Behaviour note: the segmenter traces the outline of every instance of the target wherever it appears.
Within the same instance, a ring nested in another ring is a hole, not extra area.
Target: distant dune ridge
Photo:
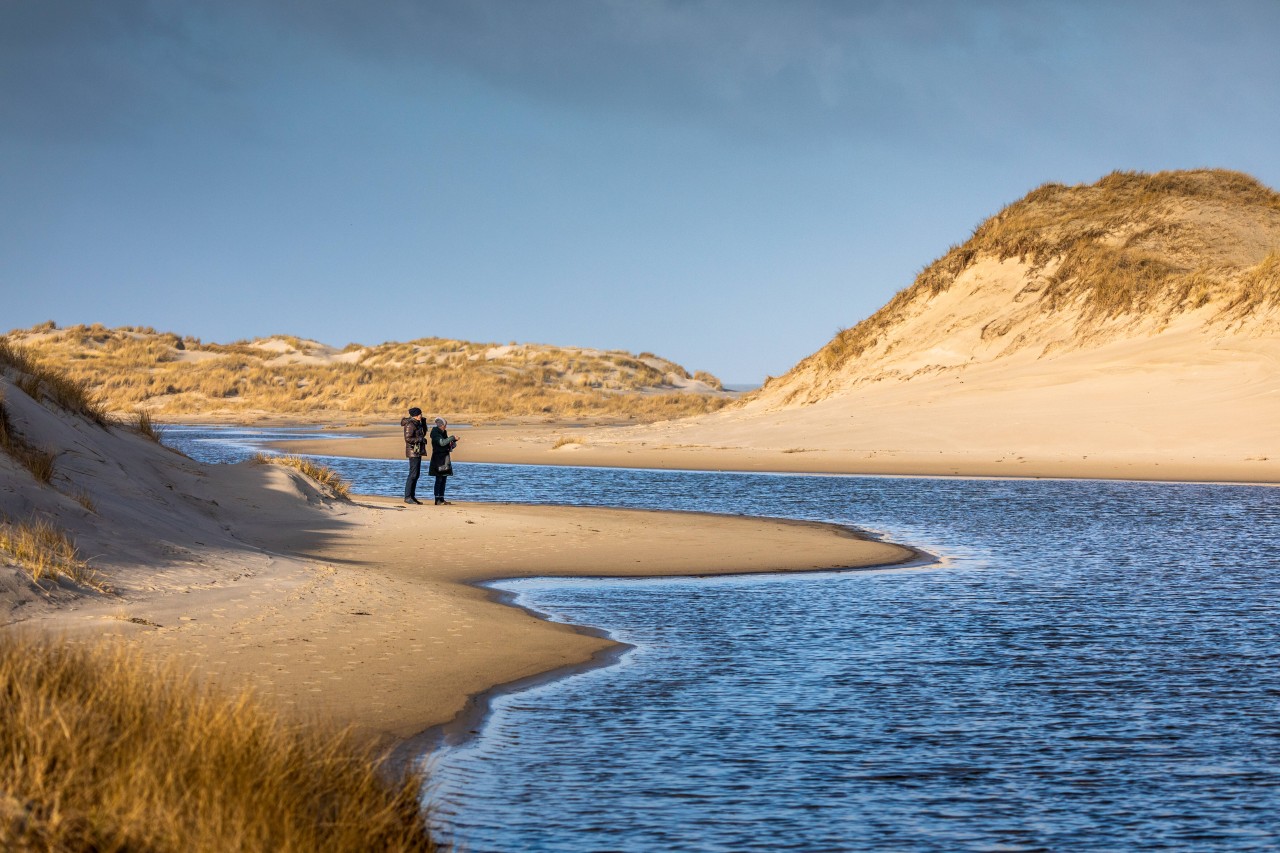
[[[721,407],[730,398],[716,377],[701,371],[692,374],[682,366],[652,354],[530,344],[489,344],[437,338],[364,346],[353,343],[342,349],[286,335],[227,344],[207,343],[146,327],[107,328],[100,325],[60,328],[48,322],[30,329],[11,331],[6,338],[41,361],[88,385],[113,412],[142,409],[167,418],[218,416],[228,418],[305,412],[311,415],[374,414],[386,418],[414,404],[430,412],[487,416],[569,415],[656,418],[702,413]]]
[[[773,453],[777,469],[905,473],[1008,474],[1267,480],[1280,478],[1280,250],[1280,194],[1238,171],[1200,170],[1149,174],[1116,172],[1091,185],[1046,184],[983,222],[968,239],[931,264],[887,305],[739,403],[705,417],[645,429],[645,439],[679,454],[690,448],[719,448],[729,468],[732,454]]]

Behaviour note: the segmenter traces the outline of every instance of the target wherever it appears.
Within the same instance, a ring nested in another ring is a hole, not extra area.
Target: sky
[[[289,333],[338,346],[435,336],[486,342],[534,342],[653,352],[737,384],[780,373],[880,307],[983,220],[1044,182],[1090,183],[1114,170],[1236,168],[1280,189],[1280,3],[1275,0],[974,0],[872,2],[807,0],[153,0],[0,0],[0,332],[44,322],[150,326],[215,342]]]

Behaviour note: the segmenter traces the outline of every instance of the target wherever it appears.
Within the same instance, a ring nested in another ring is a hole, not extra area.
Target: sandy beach
[[[986,419],[988,411],[1010,411],[1007,400],[983,396],[956,404],[899,408],[895,400],[876,410],[867,399],[857,431],[835,429],[828,411],[801,412],[791,427],[778,431],[767,428],[767,419],[737,410],[700,419],[640,426],[534,422],[464,425],[453,430],[464,442],[456,457],[461,461],[518,464],[656,469],[938,477],[1007,477],[1201,482],[1280,483],[1280,457],[1249,446],[1205,450],[1163,445],[1136,435],[1126,447],[1109,451],[1104,441],[1027,446],[1006,422]],[[340,429],[361,438],[323,438],[275,443],[275,449],[291,453],[390,459],[403,455],[397,427],[391,424]],[[963,430],[930,446],[937,437],[924,427],[949,416],[963,423]],[[1261,426],[1263,422],[1252,411],[1235,422]],[[1058,421],[1061,434],[1069,432],[1078,419]],[[1042,410],[1035,416],[1050,426],[1054,418]],[[1023,402],[1019,414],[1035,408]],[[1205,420],[1218,416],[1205,408]],[[852,416],[838,413],[845,422]]]
[[[392,499],[360,497],[350,504],[297,495],[294,476],[271,466],[231,466],[206,472],[205,496],[241,520],[230,528],[243,547],[195,548],[163,567],[123,566],[112,573],[120,598],[71,604],[23,624],[83,637],[116,633],[230,687],[251,684],[259,695],[305,717],[338,720],[392,746],[452,720],[471,726],[490,688],[585,664],[617,646],[593,632],[548,622],[499,601],[496,592],[475,585],[489,579],[539,576],[658,576],[817,570],[891,564],[918,556],[907,548],[863,539],[837,527],[761,519],[634,511],[480,504],[410,507]]]
[[[337,720],[390,747],[458,718],[471,721],[490,689],[590,662],[619,648],[597,631],[550,623],[503,601],[501,593],[477,585],[489,580],[538,576],[656,576],[825,570],[895,564],[919,558],[910,548],[870,540],[841,527],[776,520],[680,513],[498,504],[408,505],[388,496],[342,500],[297,469],[277,464],[204,465],[173,451],[129,426],[114,426],[40,404],[7,379],[0,383],[8,425],[22,435],[39,435],[55,459],[52,476],[42,485],[9,454],[0,454],[0,521],[38,518],[70,537],[102,590],[51,579],[38,586],[12,560],[0,565],[0,625],[90,642],[114,634],[233,690],[248,685],[269,702],[307,719]]]

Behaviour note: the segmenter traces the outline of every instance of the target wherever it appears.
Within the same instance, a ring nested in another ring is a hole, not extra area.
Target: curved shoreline
[[[531,423],[469,426],[461,429],[460,461],[531,465],[773,473],[965,478],[1070,479],[1275,485],[1280,482],[1275,461],[1207,455],[1183,458],[1163,453],[1118,453],[1092,452],[1085,456],[1041,451],[846,449],[831,447],[786,448],[682,444],[675,438],[642,441],[634,426]],[[401,458],[402,438],[386,425],[349,428],[358,438],[328,438],[318,431],[314,439],[272,442],[265,445],[275,450],[312,455],[386,459]],[[584,439],[556,447],[558,440],[581,433]]]
[[[174,533],[147,552],[112,566],[110,580],[122,593],[111,600],[84,598],[65,606],[27,614],[28,626],[79,636],[109,634],[124,636],[152,655],[173,659],[229,689],[253,688],[261,699],[298,718],[336,721],[402,755],[402,742],[422,743],[457,719],[453,732],[484,716],[493,693],[609,661],[619,645],[602,630],[544,620],[487,584],[504,579],[572,577],[671,577],[777,573],[884,567],[920,559],[920,553],[834,524],[702,513],[485,503],[411,507],[388,497],[359,496],[351,503],[326,500],[297,475],[275,466],[246,465],[204,466],[185,488],[193,497],[171,504],[177,520],[192,527],[208,513],[223,533]],[[144,539],[148,531],[140,526],[120,531]]]
[[[638,646],[619,640],[607,628],[570,622],[555,622],[585,636],[606,640],[610,645],[595,652],[588,660],[563,666],[483,689],[469,696],[465,707],[453,718],[402,740],[392,751],[393,761],[398,765],[419,761],[440,747],[456,747],[482,735],[484,726],[492,712],[495,700],[582,673],[613,666]],[[766,572],[671,575],[544,575],[524,577],[500,577],[473,582],[472,586],[486,591],[495,603],[520,610],[542,621],[552,622],[551,615],[519,602],[520,594],[502,589],[496,585],[513,580],[537,580],[541,581],[572,580],[622,581],[629,580],[684,580],[706,578],[740,579],[757,576],[769,577],[819,575],[869,571],[900,570],[931,566],[939,562],[936,556],[912,546],[896,545],[910,552],[900,561],[874,565]],[[847,525],[779,518],[774,520],[799,525],[808,525],[860,541],[885,541],[873,534]],[[672,512],[661,510],[638,510],[642,512]],[[716,515],[711,513],[685,513],[689,515]]]

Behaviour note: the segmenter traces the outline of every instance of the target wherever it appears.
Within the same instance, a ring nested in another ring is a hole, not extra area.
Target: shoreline
[[[606,627],[570,622],[555,622],[585,636],[606,641],[608,645],[593,653],[589,659],[492,686],[471,695],[465,707],[453,718],[402,740],[392,751],[394,763],[399,764],[422,760],[438,749],[460,746],[483,733],[483,727],[491,713],[494,700],[582,673],[613,666],[638,646],[617,639]],[[906,570],[938,564],[937,556],[914,547],[889,543],[908,552],[900,561],[866,566],[752,572],[660,575],[538,575],[521,578],[545,581],[568,580],[612,582],[630,580],[694,580],[714,577],[732,579],[756,575],[768,577],[799,576],[853,572]],[[541,621],[551,622],[550,615],[519,602],[520,594],[502,589],[497,585],[517,578],[499,577],[470,583],[473,587],[487,592],[494,603],[522,611]],[[769,518],[799,525],[808,525],[860,541],[885,542],[880,537],[851,526],[828,523]],[[742,517],[690,512],[682,514],[730,518]],[[678,512],[661,510],[635,510],[655,513]]]
[[[627,650],[601,627],[550,622],[491,583],[520,578],[687,577],[887,568],[924,559],[920,552],[837,525],[792,520],[664,511],[483,503],[409,507],[389,497],[359,495],[350,504],[297,493],[295,475],[273,466],[244,464],[206,467],[201,492],[227,527],[228,541],[215,542],[202,535],[182,557],[119,564],[109,570],[120,597],[77,600],[65,606],[25,612],[14,625],[83,641],[113,635],[230,690],[250,687],[262,700],[295,718],[350,725],[398,761],[419,759],[430,747],[477,730],[497,695],[613,661]]]
[[[1160,453],[1070,456],[1066,454],[975,451],[857,450],[692,445],[640,440],[633,427],[599,424],[529,422],[457,426],[460,442],[455,461],[529,465],[759,473],[982,479],[1050,479],[1255,485],[1280,484],[1280,465],[1269,459],[1258,460],[1221,457],[1173,458]],[[281,453],[387,460],[403,458],[402,439],[391,425],[340,427],[321,425],[314,439],[265,442],[266,446]],[[361,436],[357,438],[327,438],[321,432],[338,429]]]

